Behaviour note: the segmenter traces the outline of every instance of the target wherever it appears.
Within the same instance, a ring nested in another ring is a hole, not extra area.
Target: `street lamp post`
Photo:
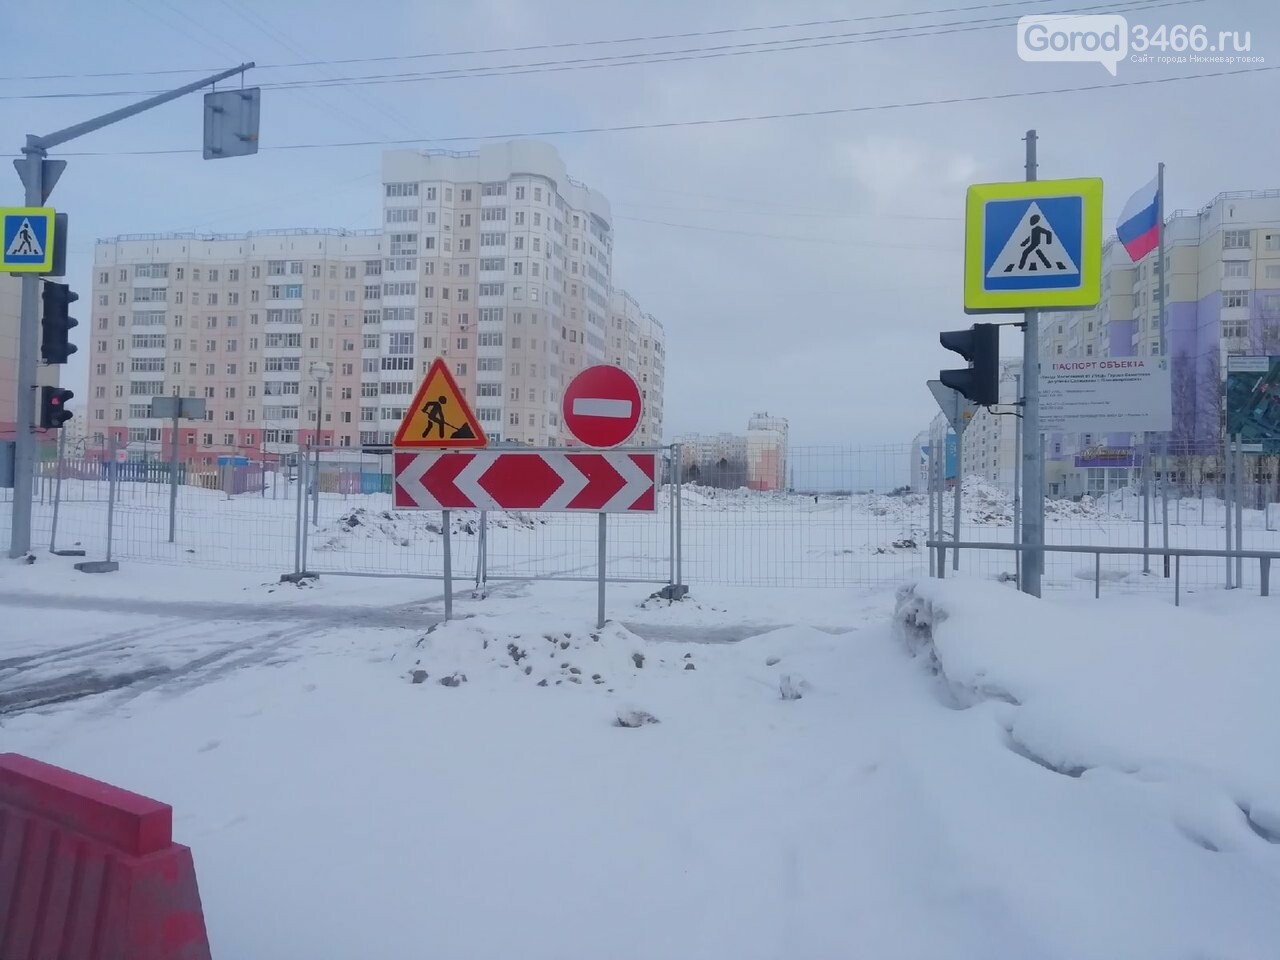
[[[323,402],[325,383],[331,374],[331,365],[327,362],[316,361],[310,365],[310,374],[317,384],[317,425],[315,433],[315,466],[313,480],[313,494],[312,516],[313,524],[318,527],[319,523],[320,461],[320,440],[323,421]]]

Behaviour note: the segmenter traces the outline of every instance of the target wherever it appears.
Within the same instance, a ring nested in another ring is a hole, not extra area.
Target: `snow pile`
[[[563,630],[563,618],[548,618],[541,629],[529,625],[527,617],[518,629],[503,629],[504,624],[487,617],[444,623],[424,634],[398,662],[403,675],[413,683],[437,683],[448,688],[478,682],[487,686],[512,682],[541,687],[570,686],[603,687],[608,692],[635,687],[640,671],[675,673],[698,669],[693,652],[678,651],[670,645],[649,643],[618,624],[609,623],[601,630]]]
[[[357,542],[378,542],[407,548],[415,541],[440,537],[443,531],[439,511],[394,511],[355,507],[343,513],[337,520],[324,523],[313,536],[311,549],[326,551],[346,550]],[[537,519],[526,513],[490,513],[486,519],[490,529],[526,531],[546,523],[546,519]],[[450,529],[453,536],[477,536],[479,529],[479,513],[472,511],[451,511]]]
[[[1005,586],[962,580],[920,582],[900,589],[896,615],[900,636],[939,673],[948,697],[962,707],[992,699],[1002,704],[1002,723],[1009,747],[1051,770],[1069,776],[1127,776],[1171,795],[1173,821],[1182,833],[1205,848],[1269,856],[1280,864],[1280,851],[1264,849],[1280,842],[1280,753],[1274,743],[1280,723],[1280,646],[1276,642],[1274,602],[1255,605],[1227,631],[1213,612],[1136,599],[1088,604],[1039,601]]]

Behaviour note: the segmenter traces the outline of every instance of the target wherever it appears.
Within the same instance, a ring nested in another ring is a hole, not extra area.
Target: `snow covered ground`
[[[326,577],[300,588],[245,569],[130,563],[112,576],[51,575],[72,561],[42,556],[35,565],[0,564],[0,751],[20,751],[172,802],[177,839],[193,846],[215,957],[542,958],[1072,958],[1280,958],[1280,753],[1274,748],[1280,668],[1275,598],[1201,591],[1179,610],[1162,597],[1119,594],[1032,601],[986,578],[832,590],[699,584],[683,603],[653,600],[646,585],[610,585],[608,625],[594,630],[594,585],[513,580],[494,584],[484,599],[458,594],[453,622],[442,624],[439,583]]]

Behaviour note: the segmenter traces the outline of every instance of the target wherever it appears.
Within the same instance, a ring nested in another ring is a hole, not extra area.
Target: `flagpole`
[[[1164,163],[1158,163],[1157,194],[1158,243],[1157,247],[1158,265],[1157,304],[1159,331],[1159,349],[1161,358],[1168,364],[1166,321],[1165,221],[1164,198]],[[1170,434],[1166,434],[1162,460],[1162,542],[1165,548],[1169,548],[1169,506],[1168,502],[1169,444]],[[1170,556],[1167,552],[1163,558],[1163,574],[1166,579],[1170,576]]]

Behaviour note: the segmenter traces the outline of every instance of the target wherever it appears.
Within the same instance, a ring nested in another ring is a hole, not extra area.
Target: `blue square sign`
[[[989,290],[1027,290],[1076,288],[1082,284],[1081,260],[1084,199],[1077,196],[1027,198],[991,201],[986,205],[984,231],[984,287]]]
[[[51,208],[0,208],[0,220],[2,227],[0,234],[0,272],[15,272],[48,273],[52,270],[54,247],[54,223],[55,211]]]

